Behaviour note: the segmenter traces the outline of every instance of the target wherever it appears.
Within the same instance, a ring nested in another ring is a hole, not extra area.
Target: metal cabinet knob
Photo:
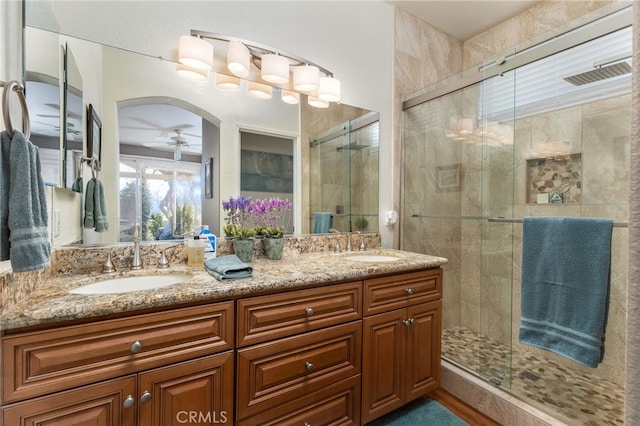
[[[412,295],[413,293],[413,289],[411,288],[406,288],[405,290],[408,295]]]
[[[305,421],[304,426],[311,426],[311,424],[307,422],[306,423]]]
[[[305,362],[305,366],[307,371],[309,372],[313,371],[314,367],[314,365],[313,364],[309,362]]]
[[[150,401],[152,397],[151,393],[147,391],[144,391],[140,398],[140,402],[143,404],[144,404]]]
[[[307,307],[305,311],[308,318],[309,317],[310,317],[314,315],[314,309],[310,307],[308,307],[308,309]]]
[[[133,354],[140,352],[142,349],[142,344],[138,341],[136,341],[131,345],[130,350]]]
[[[135,402],[135,400],[133,396],[132,395],[128,395],[126,399],[124,400],[123,405],[124,408],[130,408],[134,406]]]
[[[403,323],[407,326],[413,325],[415,323],[415,319],[414,318],[410,318],[406,320],[403,320]]]

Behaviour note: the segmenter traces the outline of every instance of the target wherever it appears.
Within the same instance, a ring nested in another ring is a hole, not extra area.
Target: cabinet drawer
[[[361,307],[362,282],[350,283],[319,288],[300,290],[279,294],[243,299],[238,301],[237,319],[237,345],[240,347],[330,326],[362,318]]]
[[[361,321],[357,321],[303,334],[238,350],[237,355],[238,382],[236,386],[238,418],[245,418],[325,387],[344,379],[360,374],[361,366],[361,338],[362,328]]]
[[[233,348],[233,301],[210,305],[172,310],[160,313],[147,314],[74,326],[69,326],[8,336],[3,339],[2,351],[3,385],[3,401],[8,402],[31,397],[146,369],[210,354]]]
[[[365,280],[364,287],[364,314],[367,315],[375,314],[391,310],[410,306],[428,301],[436,300],[442,298],[442,270],[439,268]]]
[[[359,403],[360,399],[360,375],[310,394],[304,396],[294,401],[280,405],[238,423],[238,426],[271,426],[304,425],[322,426],[327,425],[335,426],[360,425]]]

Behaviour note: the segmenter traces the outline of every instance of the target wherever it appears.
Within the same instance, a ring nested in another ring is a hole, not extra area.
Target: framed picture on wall
[[[101,159],[101,122],[99,117],[92,104],[89,104],[87,114],[87,157],[91,158],[95,157],[99,162]]]
[[[209,199],[213,198],[213,158],[211,158],[204,163],[204,188],[205,198]]]

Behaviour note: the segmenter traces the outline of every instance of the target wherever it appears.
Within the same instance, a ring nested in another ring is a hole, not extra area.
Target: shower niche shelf
[[[526,202],[530,204],[579,204],[581,200],[582,172],[582,161],[580,153],[529,159],[526,160],[527,185],[526,194]]]

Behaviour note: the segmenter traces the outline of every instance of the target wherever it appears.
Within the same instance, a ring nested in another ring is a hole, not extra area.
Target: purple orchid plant
[[[265,199],[258,199],[250,203],[250,212],[255,221],[255,229],[257,234],[266,238],[282,238],[290,217],[288,213],[291,209],[292,205],[288,199],[283,199],[276,197]]]

